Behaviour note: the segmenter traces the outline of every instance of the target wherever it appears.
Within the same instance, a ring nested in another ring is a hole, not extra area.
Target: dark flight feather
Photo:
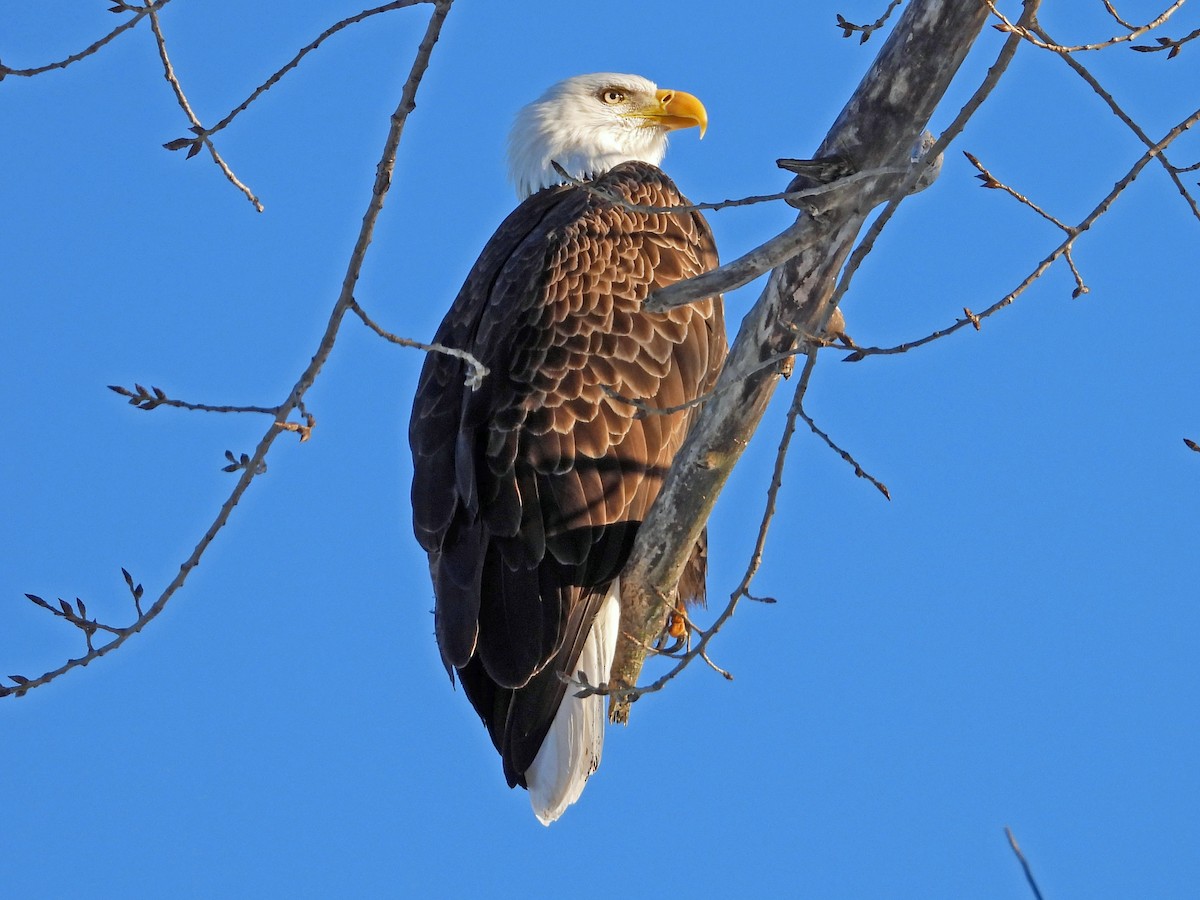
[[[603,389],[661,408],[685,403],[712,388],[727,346],[720,297],[654,315],[640,309],[650,291],[714,268],[718,263],[711,232],[699,213],[643,213],[624,209],[578,185],[547,188],[528,198],[503,222],[485,248],[433,340],[472,352],[491,371],[477,390],[466,386],[464,364],[452,356],[430,353],[420,378],[409,429],[415,472],[412,489],[414,529],[429,558],[436,596],[435,625],[443,662],[458,677],[502,756],[509,785],[522,785],[566,690],[557,673],[573,673],[600,602],[627,560],[634,537],[695,414],[641,415]],[[629,161],[596,179],[601,190],[638,205],[667,206],[687,203],[659,168]],[[703,599],[705,544],[700,540],[680,588],[690,598]]]

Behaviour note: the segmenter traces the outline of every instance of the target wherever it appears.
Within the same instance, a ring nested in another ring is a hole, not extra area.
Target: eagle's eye
[[[607,88],[602,91],[600,95],[602,102],[608,105],[615,105],[622,102],[626,99],[625,93],[615,88]]]

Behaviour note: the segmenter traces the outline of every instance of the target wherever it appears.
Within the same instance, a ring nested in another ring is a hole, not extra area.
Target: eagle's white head
[[[551,163],[556,162],[575,178],[589,179],[627,161],[636,160],[658,165],[665,154],[669,130],[698,126],[702,138],[708,121],[705,108],[695,96],[681,91],[660,89],[646,78],[630,74],[598,73],[571,77],[552,86],[540,98],[520,110],[509,135],[508,152],[509,176],[521,200],[546,187],[564,182]]]

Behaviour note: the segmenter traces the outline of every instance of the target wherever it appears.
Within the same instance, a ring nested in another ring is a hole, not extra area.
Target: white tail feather
[[[544,826],[559,818],[580,796],[588,778],[599,767],[603,745],[605,722],[603,696],[576,697],[577,690],[569,685],[544,741],[526,775],[528,790],[535,815]],[[575,668],[584,672],[590,685],[603,686],[608,683],[620,624],[620,581],[615,579],[598,611]]]

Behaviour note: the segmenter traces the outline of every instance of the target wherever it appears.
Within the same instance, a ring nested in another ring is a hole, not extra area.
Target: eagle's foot
[[[664,654],[674,654],[687,647],[690,643],[690,627],[681,602],[672,608],[668,617],[666,625],[655,643],[655,651]]]

